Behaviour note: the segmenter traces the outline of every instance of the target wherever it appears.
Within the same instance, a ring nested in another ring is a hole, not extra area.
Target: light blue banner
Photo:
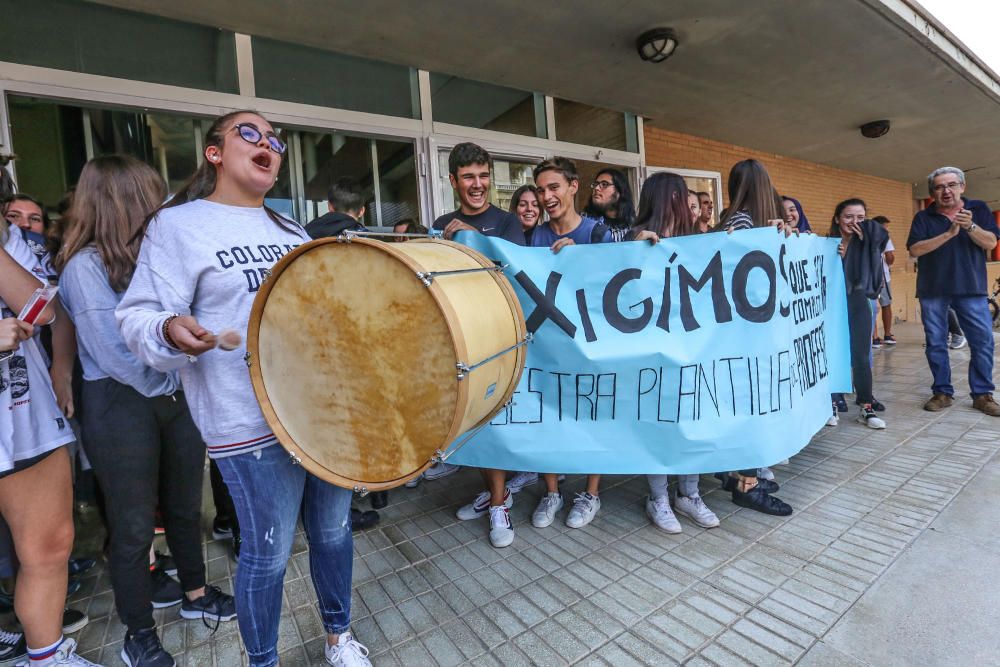
[[[448,459],[451,463],[501,469],[561,473],[695,473],[752,468],[774,464],[800,451],[831,415],[831,391],[851,391],[849,349],[844,278],[836,240],[810,235],[786,238],[771,228],[730,233],[713,233],[670,240],[567,247],[556,255],[546,248],[526,248],[470,232],[459,233],[457,240],[506,265],[505,274],[515,288],[534,338],[528,349],[525,371],[511,404]]]

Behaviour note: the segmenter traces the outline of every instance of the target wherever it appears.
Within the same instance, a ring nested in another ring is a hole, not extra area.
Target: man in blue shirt
[[[532,237],[532,247],[549,247],[555,252],[568,245],[609,242],[613,240],[609,227],[598,221],[580,214],[576,208],[575,200],[579,187],[579,175],[573,162],[563,157],[555,157],[541,163],[534,168],[533,178],[549,220],[537,226]]]
[[[974,408],[990,416],[1000,416],[1000,407],[992,396],[994,385],[992,381],[994,347],[991,318],[987,301],[986,253],[994,249],[1000,232],[988,207],[983,201],[965,199],[962,195],[966,188],[964,172],[954,167],[941,167],[928,176],[928,189],[935,202],[914,216],[907,244],[911,256],[918,258],[917,294],[920,304],[926,342],[926,354],[933,377],[932,396],[923,407],[929,411],[939,411],[952,405],[954,391],[948,354],[948,307],[955,310],[971,349],[969,380]]]

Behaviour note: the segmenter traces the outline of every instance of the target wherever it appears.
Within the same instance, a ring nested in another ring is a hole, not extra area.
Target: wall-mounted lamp
[[[636,47],[639,55],[644,61],[656,63],[662,62],[671,56],[678,46],[678,38],[671,28],[656,28],[648,31],[639,36],[636,41]]]
[[[890,121],[884,118],[883,120],[871,121],[860,126],[860,131],[863,136],[870,139],[875,139],[884,136],[890,129]]]

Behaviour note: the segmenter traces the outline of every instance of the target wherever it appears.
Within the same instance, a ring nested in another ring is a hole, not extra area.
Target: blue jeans
[[[294,463],[282,447],[275,445],[257,451],[218,459],[216,463],[231,494],[240,526],[242,543],[235,585],[235,596],[239,626],[251,667],[269,667],[278,663],[277,646],[284,576],[292,545],[297,521],[301,511],[309,545],[311,575],[325,629],[330,633],[338,634],[349,630],[352,585],[353,543],[350,522],[351,491],[324,482]]]
[[[926,340],[926,355],[933,377],[932,392],[951,396],[955,393],[951,381],[951,371],[948,353],[948,310],[949,306],[954,309],[969,345],[971,353],[969,372],[969,384],[973,398],[993,392],[995,387],[992,381],[994,346],[991,315],[985,296],[955,296],[947,297],[920,298],[921,311]]]

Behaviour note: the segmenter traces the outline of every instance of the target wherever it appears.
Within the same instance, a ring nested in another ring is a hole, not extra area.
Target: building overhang
[[[446,0],[419,3],[379,1],[313,0],[219,2],[202,0],[94,0],[123,8],[509,86],[642,115],[651,125],[850,170],[914,183],[916,196],[926,196],[925,177],[934,168],[948,163],[969,170],[969,195],[1000,204],[1000,79],[913,0],[771,0],[762,3],[727,0],[634,0],[623,7],[614,3],[544,3],[522,0],[480,4]],[[648,28],[670,26],[678,35],[679,47],[672,57],[660,64],[642,62],[635,51],[635,38]],[[879,139],[864,139],[858,126],[877,119],[890,119],[891,131]]]

